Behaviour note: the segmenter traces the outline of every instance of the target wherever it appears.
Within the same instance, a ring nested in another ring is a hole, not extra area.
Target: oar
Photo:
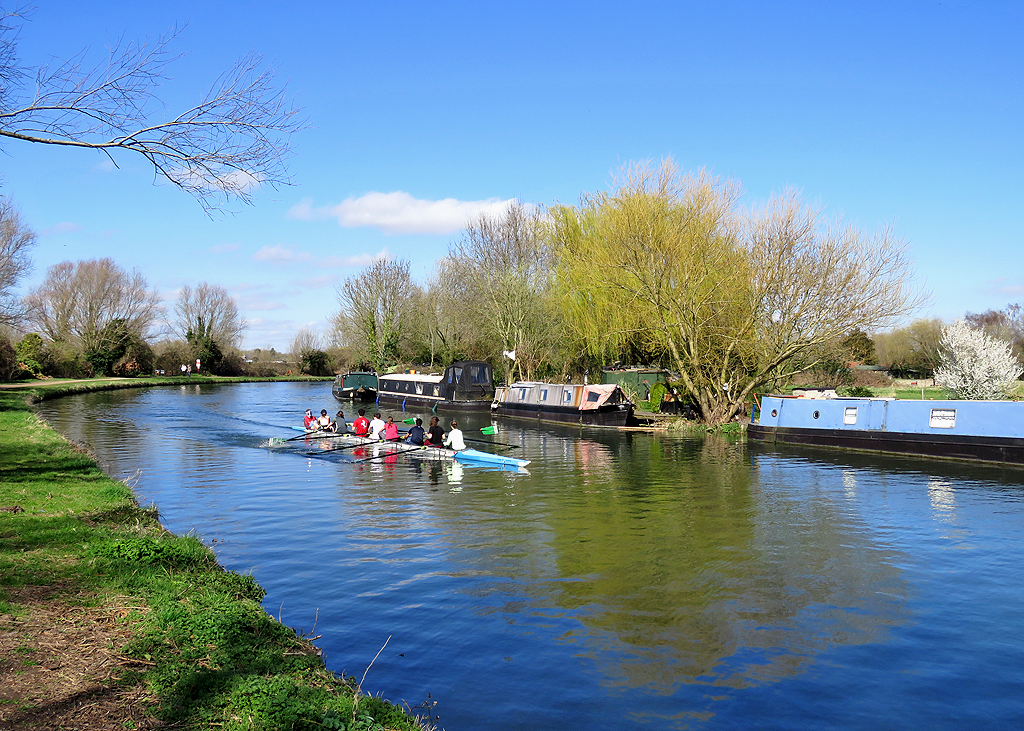
[[[496,435],[498,432],[498,427],[495,425],[491,425],[486,427],[480,428],[480,432],[485,435]],[[414,424],[417,419],[411,418],[402,420],[402,423],[409,424]]]
[[[351,436],[351,433],[347,432],[343,432],[319,434],[316,432],[308,432],[304,434],[284,440],[285,441],[292,441],[309,438],[315,439],[336,438],[340,437]]]

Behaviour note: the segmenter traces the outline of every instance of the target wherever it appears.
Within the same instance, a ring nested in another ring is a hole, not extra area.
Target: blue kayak
[[[530,460],[525,460],[471,449],[455,452],[454,458],[458,461],[463,462],[470,462],[488,464],[496,464],[504,466],[519,467],[524,467],[530,463]]]

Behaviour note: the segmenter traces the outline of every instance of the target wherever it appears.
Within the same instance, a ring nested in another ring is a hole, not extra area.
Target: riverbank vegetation
[[[23,389],[0,391],[0,571],[0,725],[13,728],[149,728],[164,724],[178,728],[265,729],[418,729],[417,722],[406,712],[378,698],[360,695],[355,680],[328,673],[314,645],[266,614],[260,604],[264,592],[251,577],[222,570],[211,551],[195,538],[170,535],[158,524],[156,509],[137,506],[129,486],[106,477],[83,446],[70,444],[41,422],[29,409]],[[54,396],[63,389],[33,389],[36,399]],[[365,667],[372,658],[359,658]]]

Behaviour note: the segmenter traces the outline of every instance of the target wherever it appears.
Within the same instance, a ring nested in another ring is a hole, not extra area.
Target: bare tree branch
[[[119,42],[109,50],[107,61],[85,69],[86,51],[52,66],[20,66],[15,52],[20,29],[17,12],[0,13],[0,137],[40,143],[99,150],[110,156],[114,150],[127,150],[143,156],[153,167],[157,178],[164,178],[196,198],[208,213],[235,199],[248,203],[253,189],[264,184],[274,188],[290,183],[284,161],[289,156],[288,136],[306,124],[274,81],[272,72],[257,54],[249,54],[217,78],[195,106],[169,119],[156,120],[157,90],[166,79],[166,67],[178,57],[169,49],[177,30],[150,43]]]

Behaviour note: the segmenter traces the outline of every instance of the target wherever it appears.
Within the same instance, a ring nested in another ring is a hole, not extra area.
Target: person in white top
[[[458,429],[457,421],[453,420],[451,423],[451,431],[445,436],[444,445],[456,451],[462,451],[467,449],[463,436],[462,430]]]
[[[381,419],[381,415],[379,412],[374,414],[374,418],[370,422],[369,426],[370,430],[370,437],[373,439],[382,439],[381,434],[387,424]]]

